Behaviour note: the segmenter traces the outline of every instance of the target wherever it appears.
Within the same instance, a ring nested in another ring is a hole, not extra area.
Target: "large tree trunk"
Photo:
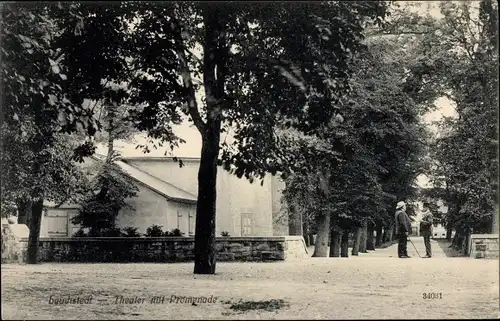
[[[384,227],[383,230],[382,236],[382,240],[381,242],[382,244],[388,242],[389,240],[388,235],[389,237],[388,228]]]
[[[115,115],[114,110],[114,106],[110,106],[109,108],[108,106],[108,127],[109,125],[108,132],[108,148],[106,160],[107,163],[111,164],[114,151],[114,132],[113,134],[114,128],[114,123],[113,123]]]
[[[491,232],[493,234],[499,234],[500,215],[499,210],[499,206],[497,202],[495,202],[495,209],[493,215],[493,220]]]
[[[339,257],[340,255],[341,234],[339,231],[332,229],[331,231],[330,250],[329,256],[332,257]]]
[[[451,241],[452,235],[452,230],[453,232],[452,228],[448,228],[446,232],[446,239],[447,241]]]
[[[469,231],[465,234],[463,242],[464,242],[463,247],[462,245],[463,250],[463,254],[467,256],[469,256],[470,252],[470,242],[471,232]]]
[[[367,242],[367,224],[368,223],[364,222],[362,227],[361,228],[360,238],[359,245],[359,252],[362,253],[367,253],[367,248],[366,250]]]
[[[181,60],[183,60],[181,73],[185,84],[188,90],[188,106],[190,114],[202,137],[202,147],[200,165],[198,176],[198,194],[196,214],[195,241],[195,259],[194,274],[214,274],[216,266],[215,234],[216,228],[216,192],[217,162],[220,146],[220,135],[222,119],[222,111],[229,102],[225,98],[225,81],[227,74],[227,62],[229,50],[226,40],[227,35],[224,16],[217,6],[209,5],[203,7],[204,38],[203,49],[203,78],[207,110],[206,123],[204,123],[198,111],[195,92],[190,75],[189,67],[186,62],[184,50],[179,50]],[[178,29],[177,40],[182,43],[182,32]]]
[[[368,222],[367,227],[367,244],[366,249],[369,250],[375,250],[374,235],[374,225],[372,222]]]
[[[314,246],[315,245],[314,234],[313,235],[312,233],[308,235],[310,242],[310,246]]]
[[[29,226],[32,208],[31,200],[27,198],[25,198],[20,200],[16,203],[18,210],[18,224],[24,224],[28,226]]]
[[[393,239],[393,234],[394,230],[393,226],[389,226],[391,227],[387,228],[387,242],[391,242]]]
[[[305,232],[303,236],[306,246],[307,247],[311,246],[310,241],[309,235],[306,233]]]
[[[355,233],[354,238],[353,246],[351,254],[355,256],[358,256],[360,246],[360,242],[362,230],[362,227],[358,227],[360,228],[357,228]]]
[[[330,217],[329,213],[324,215],[317,215],[316,218],[317,229],[318,231],[315,244],[315,249],[312,257],[327,257],[328,255],[329,236],[330,228]]]
[[[345,230],[342,232],[341,245],[341,257],[348,257],[348,253],[349,237],[349,231]]]
[[[216,260],[215,253],[216,203],[216,189],[217,167],[217,161],[219,149],[219,140],[218,133],[210,134],[208,130],[202,141],[202,150],[198,178],[198,195],[196,213],[195,240],[195,262],[194,273],[199,274],[211,274],[215,273]]]
[[[453,247],[457,245],[458,244],[459,236],[460,234],[458,230],[456,230],[456,232],[452,239],[452,245],[451,243],[450,247]]]
[[[39,238],[40,234],[41,222],[43,210],[43,198],[32,203],[31,211],[32,211],[30,222],[29,231],[28,245],[27,252],[27,264],[36,264],[37,260],[39,245]]]
[[[380,247],[382,243],[383,232],[383,228],[382,223],[380,220],[377,220],[376,225],[376,238],[375,245],[376,247]]]
[[[311,246],[310,245],[309,232],[309,227],[306,221],[307,220],[302,220],[302,235],[305,241],[307,247]],[[302,215],[301,216],[302,218]]]
[[[295,205],[291,204],[289,207],[289,235],[298,235],[303,236],[303,226],[302,217],[301,213],[297,209]]]

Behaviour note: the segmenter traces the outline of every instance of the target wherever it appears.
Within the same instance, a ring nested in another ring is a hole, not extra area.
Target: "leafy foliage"
[[[308,222],[318,215],[332,215],[331,223],[334,229],[350,229],[358,227],[366,220],[380,220],[387,226],[391,226],[394,215],[394,204],[399,200],[408,200],[417,196],[417,190],[414,185],[416,177],[424,170],[421,158],[424,152],[427,134],[418,117],[424,108],[409,88],[407,71],[402,67],[411,66],[412,52],[397,52],[402,40],[384,37],[380,34],[370,38],[365,42],[367,49],[359,53],[355,58],[356,68],[351,81],[352,90],[341,105],[342,121],[332,122],[322,129],[321,140],[327,146],[324,150],[334,150],[338,151],[334,158],[326,153],[315,154],[308,162],[300,163],[314,166],[311,173],[310,167],[306,167],[288,180],[285,195],[287,202],[298,205]]]
[[[77,215],[71,219],[74,225],[79,225],[83,228],[90,228],[89,234],[100,234],[104,230],[113,229],[117,215],[122,208],[130,207],[126,200],[137,195],[138,188],[122,174],[120,168],[111,163],[105,162],[92,183],[91,191],[83,201],[80,209]]]
[[[137,230],[137,228],[131,227],[126,227],[122,229],[122,236],[131,237],[140,237],[140,233]]]
[[[162,226],[154,224],[154,225],[151,226],[147,228],[145,236],[148,237],[159,237],[164,236],[164,233],[162,229]],[[168,231],[167,232],[168,234]]]
[[[155,224],[149,227],[148,227],[144,236],[149,237],[163,237],[161,236],[170,237],[179,237],[184,235],[184,234],[180,229],[176,228],[171,230],[170,232],[168,231],[163,232],[162,227],[162,226]]]
[[[73,237],[83,237],[87,236],[87,233],[82,229],[80,229],[71,236]]]
[[[448,89],[447,96],[454,102],[457,117],[444,119],[440,126],[442,134],[433,143],[432,153],[436,161],[432,167],[433,183],[444,190],[445,200],[449,207],[448,224],[461,231],[473,228],[475,232],[490,232],[497,202],[498,176],[498,130],[497,126],[498,112],[498,40],[497,36],[498,20],[497,4],[486,0],[478,3],[465,3],[444,2],[440,4],[443,19],[439,24],[444,36],[436,40],[442,52],[452,45],[456,48],[453,52],[446,51],[452,68],[442,79],[443,86]]]
[[[2,16],[0,20],[1,56],[0,66],[2,95],[2,111],[4,116],[0,125],[2,140],[2,206],[15,203],[20,215],[26,218],[30,229],[28,244],[28,263],[36,263],[40,226],[44,200],[60,203],[78,201],[85,192],[85,179],[73,162],[71,148],[75,147],[67,135],[80,128],[84,130],[94,125],[87,110],[73,101],[65,89],[68,79],[65,55],[55,43],[60,31],[50,16],[50,5],[40,4],[2,3]],[[68,10],[68,15],[73,14]]]
[[[181,141],[173,132],[172,126],[187,116],[200,131],[204,145],[202,153],[204,182],[215,182],[215,172],[209,171],[219,157],[227,169],[234,166],[237,177],[263,177],[266,172],[288,171],[289,160],[279,151],[275,129],[292,128],[311,135],[339,111],[336,107],[348,89],[352,55],[362,47],[363,25],[367,19],[382,20],[386,5],[382,2],[324,2],[313,3],[289,3],[279,2],[252,4],[185,2],[154,3],[150,2],[121,2],[108,7],[89,3],[70,3],[42,6],[44,12],[51,15],[55,38],[51,43],[67,61],[62,78],[65,82],[58,94],[80,107],[86,98],[112,106],[132,105],[137,107],[130,119],[139,130],[146,130],[151,138],[157,138],[173,147]],[[205,226],[215,217],[215,186],[200,187],[197,219],[196,248],[203,244],[213,247],[214,226]],[[74,116],[68,110],[61,113],[60,122],[65,130],[74,131],[79,127],[91,137],[99,126],[91,108],[87,114]],[[115,215],[119,201],[105,209],[95,203],[97,197],[105,197],[107,191],[87,200],[88,214],[102,213],[110,218]],[[233,142],[220,142],[221,133],[233,131]],[[91,138],[77,151],[91,153]],[[64,98],[51,94],[48,105],[55,105]],[[51,58],[54,74],[61,75],[61,67]],[[195,94],[203,87],[204,96],[200,105]],[[202,58],[192,52],[201,47]],[[104,229],[108,224],[104,220],[99,224]],[[130,93],[125,92],[122,83],[129,87]],[[112,90],[108,83],[116,85]]]
[[[184,234],[180,229],[176,228],[169,232],[165,232],[165,236],[179,237],[184,235]]]
[[[1,21],[2,51],[1,69],[3,92],[2,110],[5,116],[2,120],[1,128],[2,142],[2,168],[6,168],[2,175],[2,182],[6,184],[2,191],[2,199],[41,198],[57,201],[68,196],[67,190],[71,183],[60,184],[64,181],[78,177],[77,172],[68,158],[68,153],[65,149],[70,141],[68,136],[58,133],[71,131],[71,126],[84,123],[88,119],[86,111],[71,103],[63,89],[67,78],[63,64],[65,58],[60,49],[54,46],[53,39],[57,34],[57,29],[49,18],[47,9],[43,6],[35,5],[27,7],[16,3],[2,4],[3,17]],[[60,119],[65,119],[65,125],[61,124]]]

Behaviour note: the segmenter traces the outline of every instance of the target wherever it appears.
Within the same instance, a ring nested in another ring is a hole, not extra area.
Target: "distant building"
[[[186,236],[194,234],[198,183],[197,178],[200,158],[181,158],[184,164],[182,168],[170,157],[129,157],[115,162],[130,179],[135,183],[139,190],[137,197],[131,198],[128,202],[134,209],[122,209],[117,218],[117,227],[123,228],[129,226],[136,227],[140,233],[145,233],[147,228],[154,224],[161,225],[164,231],[179,228]],[[288,234],[288,224],[282,216],[281,192],[285,184],[275,176],[267,175],[262,186],[258,180],[252,184],[245,178],[240,179],[220,167],[217,176],[217,198],[216,235],[220,236],[222,231],[226,231],[232,236],[268,236]],[[65,204],[57,208],[52,204],[46,203],[41,228],[41,236],[71,236],[80,228],[71,223],[71,218],[78,213],[78,204]],[[101,161],[98,157],[92,157],[85,162],[85,167],[93,167]]]

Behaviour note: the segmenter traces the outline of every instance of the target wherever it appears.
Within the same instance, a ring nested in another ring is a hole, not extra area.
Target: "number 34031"
[[[442,299],[442,293],[423,293],[423,299]]]

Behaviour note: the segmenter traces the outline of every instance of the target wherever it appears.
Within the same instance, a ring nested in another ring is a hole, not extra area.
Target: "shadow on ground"
[[[436,239],[437,243],[447,257],[462,257],[466,256],[464,255],[459,251],[452,247],[451,248],[451,244],[452,242],[445,239]]]

